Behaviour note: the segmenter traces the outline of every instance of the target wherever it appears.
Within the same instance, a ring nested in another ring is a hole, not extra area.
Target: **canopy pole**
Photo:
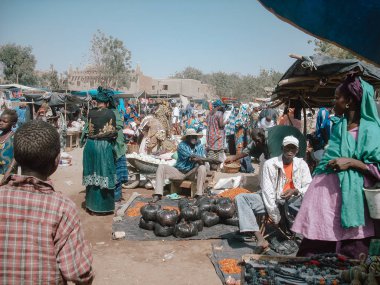
[[[307,123],[306,108],[306,104],[305,106],[304,102],[302,102],[303,108],[304,124],[303,129],[303,133],[306,139],[307,131]]]
[[[64,107],[65,113],[65,118],[64,116],[65,120],[65,124],[67,124],[67,104],[65,101]]]

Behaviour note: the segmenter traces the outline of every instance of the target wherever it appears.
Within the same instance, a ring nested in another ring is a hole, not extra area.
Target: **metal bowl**
[[[155,174],[158,168],[159,164],[155,164],[147,162],[134,158],[127,158],[128,161],[139,173],[144,174]]]

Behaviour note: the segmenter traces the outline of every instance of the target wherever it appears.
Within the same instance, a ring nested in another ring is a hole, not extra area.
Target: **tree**
[[[328,42],[320,40],[315,40],[313,41],[309,40],[308,42],[309,44],[313,43],[315,47],[314,46],[314,51],[318,54],[325,55],[337,58],[344,59],[351,59],[356,57],[353,54],[348,51]]]
[[[243,101],[249,101],[254,97],[267,97],[266,87],[275,87],[282,76],[282,73],[272,70],[261,69],[258,76],[248,75],[242,75],[238,73],[234,73],[228,74],[224,72],[219,72],[208,74],[204,74],[198,69],[191,67],[187,67],[184,71],[176,73],[172,78],[191,79],[199,80],[210,85],[214,88],[216,95],[223,97],[232,97],[237,98]]]
[[[91,42],[91,51],[90,60],[98,75],[97,81],[104,87],[113,88],[128,87],[131,79],[131,53],[124,45],[123,41],[107,35],[99,30],[94,35]]]
[[[187,67],[181,72],[176,72],[174,76],[171,77],[173,78],[188,79],[192,79],[202,81],[204,81],[204,75],[201,70],[197,69],[193,67]]]
[[[24,47],[19,45],[13,44],[7,44],[0,47],[0,61],[3,62],[5,79],[7,82],[20,84],[31,85],[36,84],[36,76],[34,72],[36,61],[35,57],[32,53],[32,47]]]

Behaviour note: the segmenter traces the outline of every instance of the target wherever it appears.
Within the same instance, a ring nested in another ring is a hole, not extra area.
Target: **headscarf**
[[[349,133],[347,129],[347,117],[332,117],[333,127],[329,142],[324,155],[320,163],[314,171],[314,175],[321,174],[329,174],[334,172],[331,168],[327,168],[328,162],[333,159],[344,157],[353,158],[360,160],[366,164],[376,164],[379,168],[380,158],[380,148],[379,144],[380,138],[380,121],[374,99],[374,90],[372,86],[365,81],[359,78],[361,84],[362,94],[356,93],[359,89],[355,81],[351,81],[352,83],[345,85],[350,92],[350,94],[361,100],[360,111],[361,113],[359,131],[357,141]],[[363,175],[359,172],[351,168],[337,173],[340,183],[342,194],[341,221],[343,228],[357,227],[365,224],[365,215],[363,187],[364,183]]]
[[[110,89],[104,89],[103,87],[99,86],[97,90],[97,94],[92,96],[96,101],[104,103],[109,103],[110,105],[110,109],[115,108],[115,105],[114,100],[112,96],[114,95],[114,91]]]
[[[360,104],[362,100],[363,92],[362,84],[361,83],[360,79],[353,74],[349,74],[343,83],[339,85],[337,89],[346,94],[349,94],[356,102]]]
[[[216,100],[212,103],[213,107],[214,108],[215,108],[219,107],[223,105],[222,101],[219,99],[217,100]]]

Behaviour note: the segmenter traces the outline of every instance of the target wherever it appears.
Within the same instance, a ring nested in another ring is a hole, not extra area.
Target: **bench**
[[[190,196],[193,197],[196,195],[196,185],[195,181],[183,180],[171,180],[170,192],[171,194],[180,192],[181,189],[185,189],[190,190]]]

